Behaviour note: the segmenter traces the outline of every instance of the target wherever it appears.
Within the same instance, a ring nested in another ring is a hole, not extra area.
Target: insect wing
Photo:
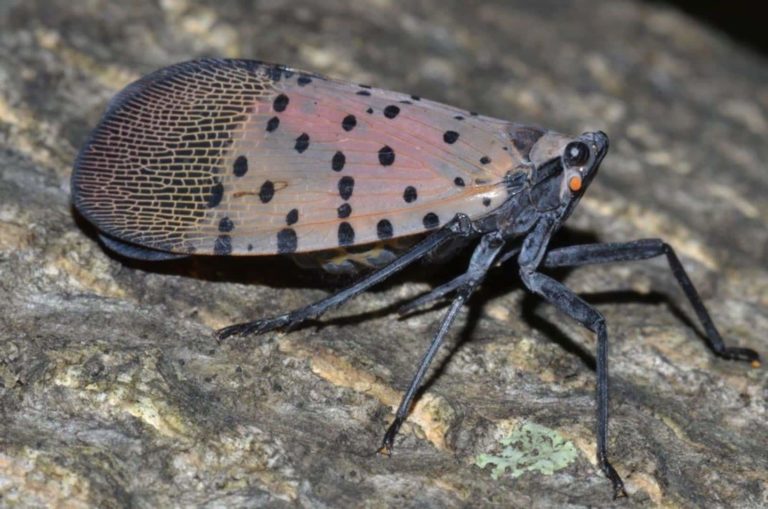
[[[505,123],[416,97],[330,79],[274,65],[242,60],[200,60],[162,69],[125,88],[114,100],[81,151],[73,175],[74,202],[81,213],[110,237],[160,251],[208,254],[267,254],[314,251],[410,235],[438,227],[460,212],[477,219],[500,205],[507,196],[503,176],[519,162],[506,145]]]

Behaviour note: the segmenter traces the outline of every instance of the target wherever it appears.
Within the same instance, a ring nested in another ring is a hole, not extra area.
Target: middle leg
[[[423,357],[416,372],[399,404],[394,420],[385,433],[379,452],[387,455],[391,454],[395,437],[406,418],[418,389],[434,357],[462,306],[482,281],[485,275],[505,244],[497,232],[484,235],[472,256],[467,272],[457,280],[461,278],[462,284],[455,288],[457,293],[442,320],[439,328]]]

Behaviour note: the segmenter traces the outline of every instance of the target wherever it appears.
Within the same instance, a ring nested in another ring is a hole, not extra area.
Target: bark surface
[[[282,312],[325,296],[329,282],[282,259],[195,259],[183,262],[135,263],[105,253],[91,228],[72,213],[68,179],[74,156],[111,96],[129,82],[163,65],[203,56],[257,58],[422,96],[498,117],[572,133],[599,129],[608,132],[613,145],[595,181],[557,244],[662,237],[675,247],[727,342],[768,352],[768,67],[762,59],[675,11],[642,2],[597,0],[469,3],[459,0],[351,2],[140,0],[134,2],[42,0],[6,0],[0,4],[0,506],[102,507],[232,506],[599,507],[612,506],[610,483],[595,467],[594,336],[523,291],[514,268],[498,268],[462,313],[388,459],[374,453],[445,307],[398,319],[396,307],[463,270],[465,259],[426,270],[417,266],[307,328],[217,344],[212,330],[231,323]],[[607,319],[610,338],[611,411],[609,451],[631,497],[620,506],[751,507],[768,506],[768,379],[765,370],[716,359],[703,342],[701,328],[663,260],[555,272],[557,277],[597,306]],[[494,477],[486,459],[512,466]]]

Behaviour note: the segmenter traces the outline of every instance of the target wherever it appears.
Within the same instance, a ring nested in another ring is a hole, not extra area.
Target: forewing
[[[489,213],[508,197],[503,175],[520,164],[516,151],[507,146],[504,122],[412,96],[333,80],[273,65],[241,60],[203,60],[165,68],[128,87],[115,99],[79,155],[72,180],[76,207],[99,228],[116,239],[170,252],[212,254],[265,254],[314,251],[410,235],[437,228],[461,212],[475,219]]]

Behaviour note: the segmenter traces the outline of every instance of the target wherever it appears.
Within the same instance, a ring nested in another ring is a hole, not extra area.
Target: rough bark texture
[[[110,256],[101,249],[88,225],[75,219],[69,203],[69,176],[73,157],[110,97],[128,82],[160,66],[200,56],[252,57],[416,94],[497,116],[569,132],[602,129],[611,135],[612,148],[595,183],[560,238],[561,243],[663,236],[677,249],[727,341],[768,353],[768,70],[764,61],[672,10],[627,0],[487,2],[469,8],[463,0],[349,2],[141,0],[137,1],[4,0],[0,10],[0,506],[351,506],[456,507],[494,504],[508,507],[611,506],[610,484],[595,467],[593,335],[524,293],[512,269],[498,269],[461,317],[389,459],[373,455],[444,307],[398,320],[395,307],[462,269],[462,260],[426,272],[418,267],[328,316],[321,326],[216,344],[211,332],[220,326],[293,308],[325,295],[324,281],[278,258],[137,264]],[[702,342],[701,330],[663,260],[560,272],[558,276],[602,310],[609,324],[612,397],[609,449],[631,495],[621,506],[755,507],[768,505],[768,380],[765,370],[716,359]],[[526,422],[542,426],[575,446],[575,459],[550,475],[538,469],[513,478],[511,469],[497,479],[475,463],[480,454],[500,455],[500,439]]]

